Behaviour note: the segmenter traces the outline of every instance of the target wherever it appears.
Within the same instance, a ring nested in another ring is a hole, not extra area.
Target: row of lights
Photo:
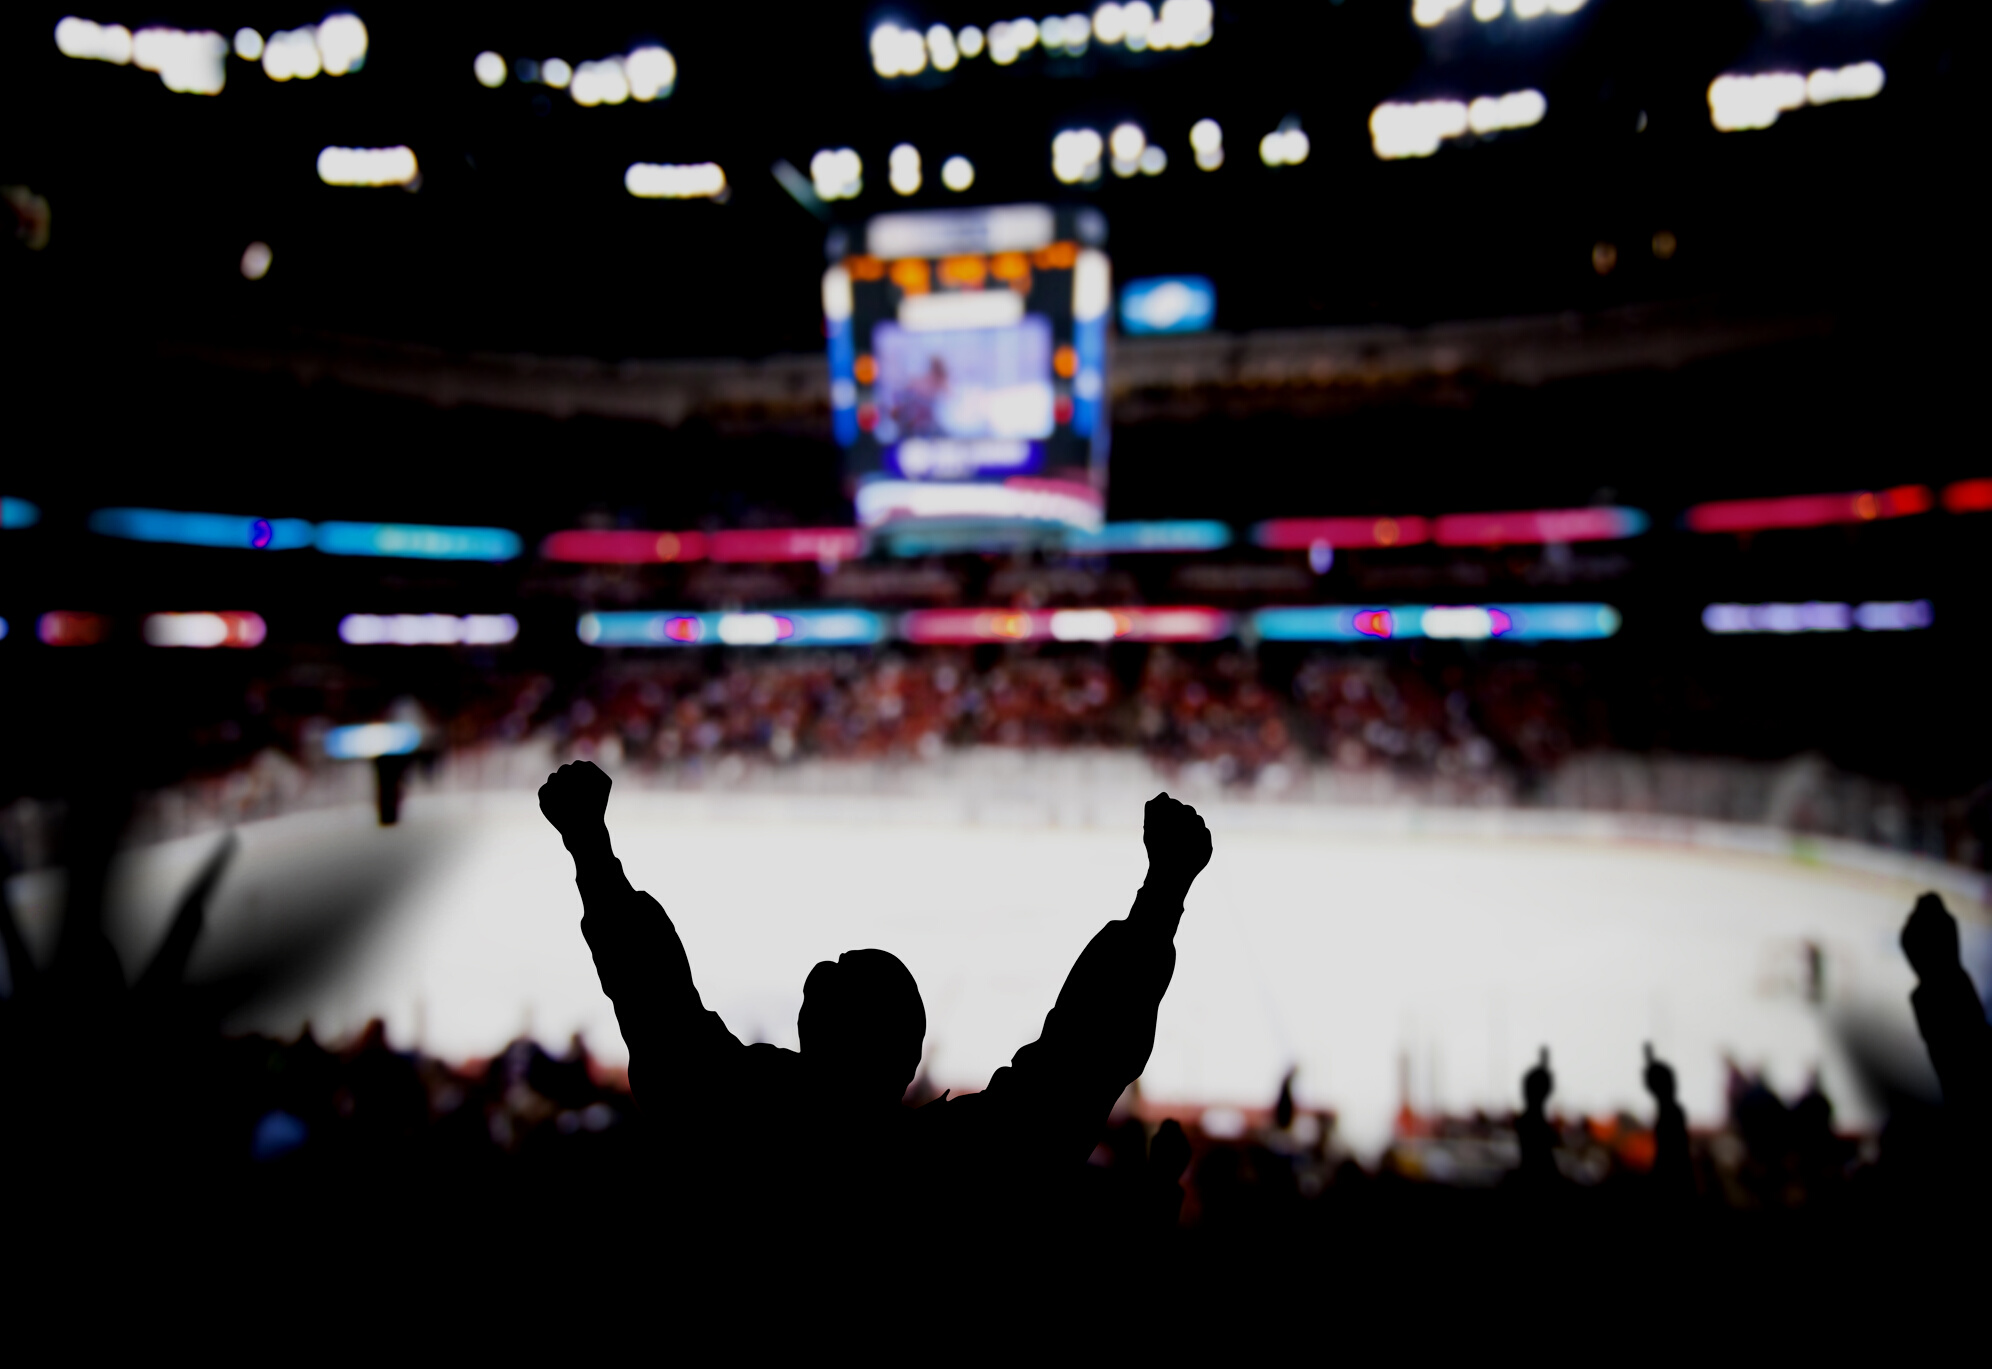
[[[1873,98],[1882,92],[1886,81],[1884,69],[1875,62],[1862,62],[1843,67],[1815,69],[1807,76],[1792,71],[1720,75],[1709,86],[1707,96],[1713,127],[1724,132],[1763,129],[1775,124],[1783,113],[1814,105]]]
[[[543,84],[555,89],[566,89],[575,103],[587,107],[621,104],[629,100],[648,102],[668,97],[674,90],[678,74],[676,59],[668,49],[651,42],[632,48],[628,53],[573,65],[558,57],[541,60],[522,58],[508,65],[503,55],[487,49],[473,59],[473,75],[480,85],[492,89],[502,86],[511,75],[524,84]]]
[[[1369,121],[1373,150],[1378,159],[1390,160],[1428,157],[1437,152],[1442,142],[1470,134],[1480,136],[1531,127],[1539,123],[1547,112],[1547,99],[1535,89],[1525,89],[1496,96],[1481,96],[1469,102],[1454,100],[1431,100],[1408,103],[1388,101],[1375,107]]]
[[[1510,13],[1518,20],[1527,21],[1548,15],[1571,15],[1582,9],[1587,0],[1413,0],[1412,13],[1413,22],[1422,27],[1436,27],[1457,13],[1469,11],[1474,19],[1482,23],[1491,23]]]
[[[318,25],[274,32],[266,39],[259,31],[244,26],[235,33],[232,44],[218,32],[153,26],[133,32],[120,24],[101,25],[75,16],[64,17],[54,28],[57,48],[67,57],[136,67],[157,73],[167,88],[178,93],[219,94],[225,86],[227,57],[231,49],[244,62],[259,63],[271,81],[308,80],[322,74],[339,76],[359,70],[365,63],[370,42],[364,23],[353,13],[341,11],[329,15]]]
[[[1173,50],[1205,45],[1212,38],[1215,13],[1210,0],[1164,0],[1159,10],[1142,0],[1124,4],[1107,2],[1089,15],[1081,12],[1035,20],[1027,18],[992,23],[986,30],[972,24],[955,31],[937,23],[922,31],[888,22],[871,31],[869,43],[873,69],[886,79],[920,75],[930,67],[944,73],[986,53],[994,64],[1008,66],[1036,47],[1058,56],[1081,56],[1093,42],[1137,52]]]

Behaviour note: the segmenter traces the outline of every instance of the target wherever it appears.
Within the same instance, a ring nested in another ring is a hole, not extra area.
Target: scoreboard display
[[[1102,216],[1090,208],[1015,205],[964,210],[876,216],[863,230],[863,251],[843,251],[826,271],[823,284],[835,437],[844,449],[847,478],[862,526],[891,541],[935,546],[989,544],[1098,528],[1104,504],[1106,447],[1106,340],[1112,288]]]

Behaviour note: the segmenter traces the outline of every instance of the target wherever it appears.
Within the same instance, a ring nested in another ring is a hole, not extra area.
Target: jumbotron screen
[[[864,251],[845,251],[826,271],[823,287],[835,428],[861,525],[897,540],[978,541],[1098,528],[1104,503],[1106,447],[1106,331],[1112,290],[1102,217],[1095,210],[1013,205],[961,211],[891,214],[873,218],[862,233]]]

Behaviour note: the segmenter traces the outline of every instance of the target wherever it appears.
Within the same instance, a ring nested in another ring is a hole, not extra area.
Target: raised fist
[[[1538,1061],[1524,1076],[1523,1084],[1525,1101],[1529,1109],[1540,1111],[1553,1091],[1554,1081],[1550,1066],[1548,1046],[1543,1046],[1540,1051]]]
[[[575,840],[605,831],[605,810],[613,781],[598,767],[587,760],[562,765],[537,792],[542,813],[571,846]]]
[[[1143,838],[1149,857],[1151,874],[1187,887],[1211,860],[1212,840],[1206,825],[1193,807],[1175,800],[1163,792],[1145,805]]]
[[[1677,1095],[1677,1081],[1672,1068],[1655,1055],[1650,1042],[1644,1046],[1645,1058],[1644,1083],[1647,1091],[1662,1105],[1674,1102]]]
[[[1906,922],[1900,937],[1901,946],[1920,979],[1928,980],[1960,965],[1959,933],[1956,921],[1936,893],[1925,893],[1920,897]]]

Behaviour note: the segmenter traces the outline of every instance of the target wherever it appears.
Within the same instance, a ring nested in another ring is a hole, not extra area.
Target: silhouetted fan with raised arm
[[[1927,892],[1920,897],[1901,931],[1901,945],[1920,982],[1911,999],[1919,1028],[1942,1089],[1945,1111],[1951,1115],[1959,1137],[1972,1149],[1971,1163],[1981,1167],[1992,1160],[1992,1030],[1976,988],[1962,964],[1958,924],[1937,894]]]
[[[927,1017],[918,988],[904,964],[883,949],[851,950],[809,972],[798,1022],[801,1052],[740,1042],[702,1002],[674,923],[653,897],[633,889],[612,849],[605,816],[612,780],[591,762],[564,765],[540,791],[541,808],[574,857],[584,912],[582,927],[629,1049],[631,1088],[659,1145],[670,1211],[719,1235],[762,1246],[770,1232],[841,1255],[869,1237],[928,1253],[943,1234],[964,1250],[991,1250],[1011,1236],[1047,1250],[1115,1102],[1144,1069],[1154,1042],[1158,1007],[1174,973],[1175,934],[1191,884],[1211,858],[1211,835],[1194,809],[1162,794],[1146,804],[1143,837],[1149,856],[1149,874],[1126,918],[1106,924],[1077,959],[1036,1041],[1022,1047],[982,1092],[907,1109],[900,1104],[921,1059]]]

